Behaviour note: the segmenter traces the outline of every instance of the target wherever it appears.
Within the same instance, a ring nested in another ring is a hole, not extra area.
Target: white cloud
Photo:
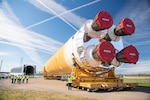
[[[61,16],[57,15],[63,12],[67,11],[67,9],[59,4],[57,3],[55,2],[57,1],[49,0],[45,0],[41,1],[37,0],[30,0],[28,1],[36,7],[43,11],[53,15],[55,15],[60,18],[62,18],[66,20],[68,20],[66,21],[78,27],[79,28],[83,23],[84,21],[85,23],[85,19],[82,18],[72,13],[66,14],[62,16],[64,17],[59,17]],[[81,21],[71,20],[74,19],[80,20]],[[70,16],[72,18],[70,21]]]
[[[25,52],[30,58],[30,59],[36,63],[41,64],[42,64],[41,60],[42,61],[40,56],[39,55],[38,51],[46,53],[52,54],[58,50],[58,49],[64,44],[60,42],[55,40],[39,34],[28,30],[25,30],[25,28],[19,25],[17,19],[17,25],[16,22],[17,17],[9,17],[11,16],[15,16],[11,10],[11,9],[8,5],[8,3],[6,7],[6,3],[7,3],[6,1],[5,4],[0,9],[0,42],[1,44],[5,44],[15,46],[19,48]],[[2,8],[7,8],[8,6],[9,11],[5,11],[8,9],[4,9]],[[4,56],[4,53],[1,53],[1,55],[3,54]],[[12,19],[15,18],[15,20]],[[10,12],[12,13],[9,13]]]
[[[3,57],[1,56],[6,56],[11,55],[6,52],[0,52],[0,56]]]
[[[72,12],[74,11],[82,8],[93,4],[98,2],[101,0],[95,0],[86,4],[80,6],[72,9],[70,10],[69,10],[63,6],[57,3],[55,2],[57,1],[51,0],[41,0],[43,1],[35,0],[29,0],[30,3],[39,9],[50,14],[54,15],[56,15],[52,17],[37,23],[34,23],[36,24],[32,26],[34,26],[45,22],[57,17],[59,17],[61,19],[71,27],[75,30],[77,30],[76,27],[79,28],[80,28],[82,24],[86,21],[86,19],[79,16],[73,13]],[[27,27],[29,28],[33,27],[31,26]]]
[[[124,64],[122,67],[116,68],[117,73],[123,73],[121,72],[128,74],[136,74],[141,73],[150,74],[150,60],[141,60],[136,64],[135,65],[133,64],[129,65],[131,64]]]
[[[10,7],[6,1],[4,0],[2,1],[2,5],[3,3],[2,8],[4,12],[3,13],[11,15],[6,17],[8,17],[12,20],[13,20],[17,23],[15,24],[21,25],[21,24],[19,20],[16,16],[12,11]]]

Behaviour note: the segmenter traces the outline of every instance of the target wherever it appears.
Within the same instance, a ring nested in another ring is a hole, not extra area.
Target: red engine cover
[[[120,26],[123,32],[128,35],[132,35],[134,33],[135,29],[134,23],[132,22],[133,21],[127,18],[125,18],[121,20],[123,21],[120,22]]]
[[[136,64],[137,60],[138,62],[139,54],[137,50],[134,46],[131,45],[123,49],[124,60],[125,58],[127,62],[128,60],[128,63],[131,63]]]
[[[114,58],[116,56],[115,52],[115,48],[114,47],[111,43],[107,41],[104,41],[100,43],[97,47],[97,54],[99,58],[100,59],[105,62],[111,62]]]
[[[113,20],[111,16],[108,12],[104,11],[100,11],[102,12],[97,13],[95,20],[98,26],[102,29],[107,29],[111,27],[113,23]]]

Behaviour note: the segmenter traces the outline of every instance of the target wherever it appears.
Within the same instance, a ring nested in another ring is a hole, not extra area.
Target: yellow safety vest
[[[72,83],[72,77],[69,77],[68,79],[68,83]]]

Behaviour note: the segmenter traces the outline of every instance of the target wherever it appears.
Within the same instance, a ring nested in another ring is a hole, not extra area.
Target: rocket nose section
[[[111,62],[114,58],[116,56],[115,52],[115,48],[114,47],[111,43],[107,41],[105,41],[101,42],[99,45],[98,43],[97,50],[97,54],[99,58],[100,59],[104,62]]]
[[[118,53],[117,52],[117,57],[116,57],[118,61],[132,64],[136,64],[139,58],[139,54],[137,50],[134,46],[130,45],[131,46],[126,47]]]

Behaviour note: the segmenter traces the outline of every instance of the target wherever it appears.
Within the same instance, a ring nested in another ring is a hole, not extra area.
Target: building
[[[27,64],[24,65],[19,67],[15,67],[11,69],[10,74],[13,75],[33,75],[33,77],[36,73],[36,66],[34,65],[25,65]]]

